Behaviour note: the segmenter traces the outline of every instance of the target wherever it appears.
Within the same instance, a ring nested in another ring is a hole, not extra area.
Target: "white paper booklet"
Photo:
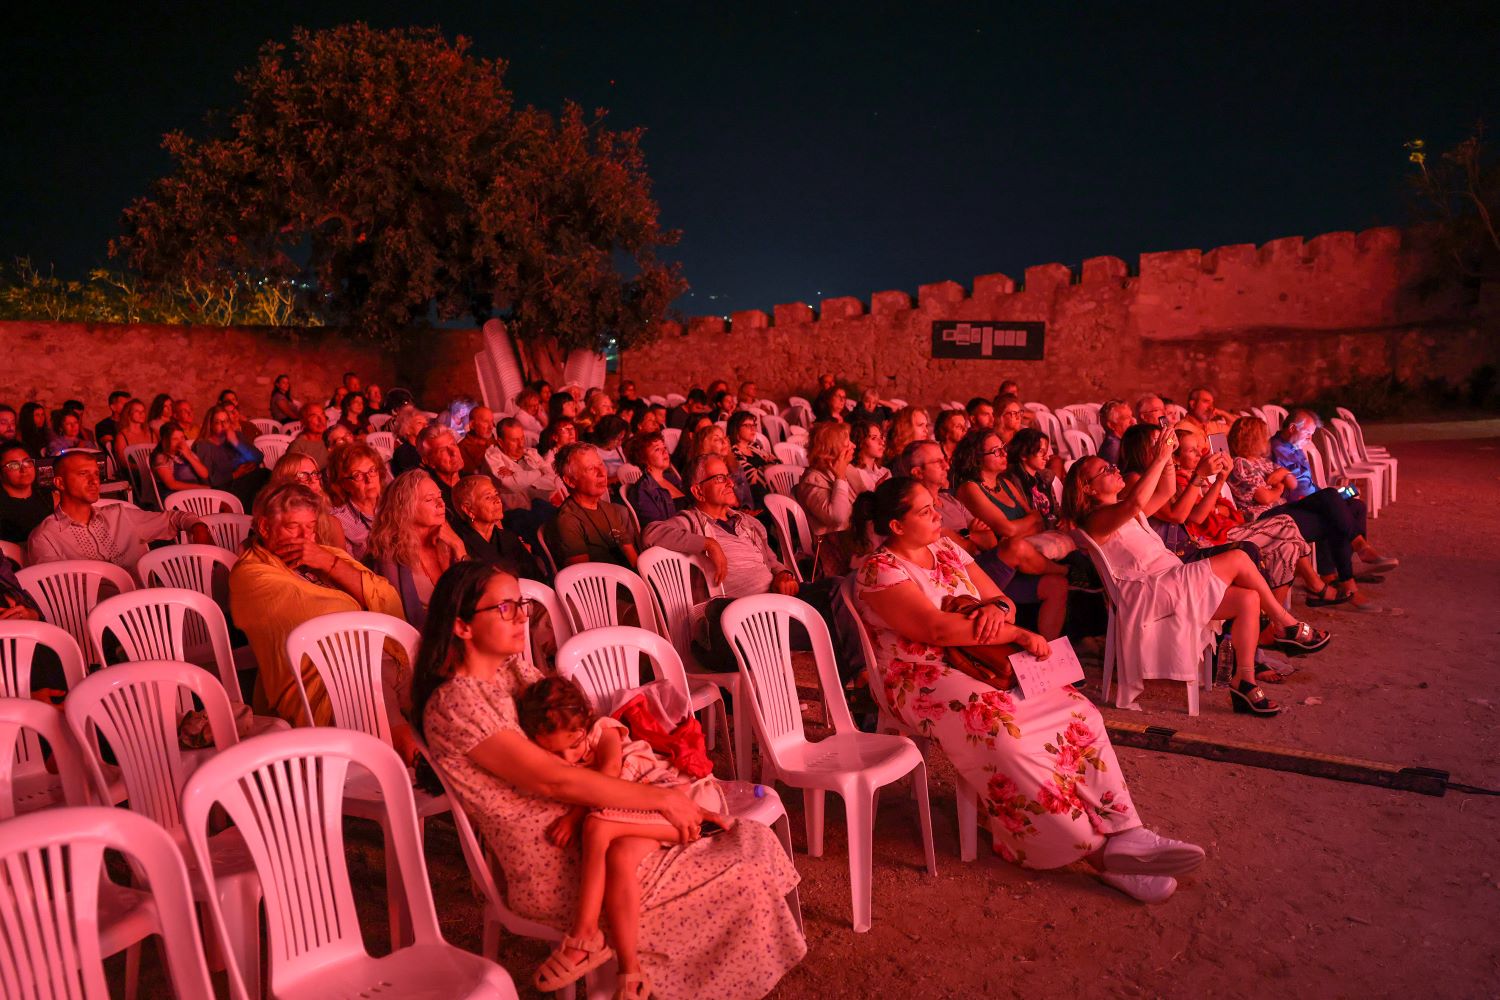
[[[1049,641],[1050,656],[1043,660],[1023,651],[1013,653],[1009,659],[1024,698],[1036,698],[1060,687],[1067,686],[1084,679],[1082,666],[1066,636]]]

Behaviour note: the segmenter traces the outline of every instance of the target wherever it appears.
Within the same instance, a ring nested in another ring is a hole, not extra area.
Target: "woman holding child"
[[[544,676],[520,657],[529,610],[515,578],[494,568],[465,560],[444,573],[432,595],[413,683],[413,714],[439,764],[445,768],[462,803],[503,866],[509,907],[520,915],[559,927],[573,927],[579,900],[581,862],[579,846],[556,847],[548,831],[577,804],[597,809],[654,810],[682,835],[683,845],[669,847],[632,837],[615,841],[609,849],[603,907],[612,928],[638,908],[638,968],[632,969],[622,946],[620,997],[762,997],[805,955],[806,944],[784,899],[799,877],[773,833],[763,825],[741,820],[730,830],[704,837],[701,824],[710,816],[678,788],[628,781],[572,764],[528,739],[520,727],[517,704],[523,693]],[[597,934],[583,941],[572,936],[560,951],[569,964],[586,968],[604,944]]]

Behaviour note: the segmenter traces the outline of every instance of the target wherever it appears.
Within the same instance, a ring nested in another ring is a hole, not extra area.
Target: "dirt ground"
[[[780,984],[775,997],[1125,996],[1132,997],[1492,997],[1500,995],[1500,798],[1454,793],[1436,797],[1121,747],[1136,806],[1150,828],[1204,845],[1209,859],[1165,905],[1141,906],[1101,884],[1081,866],[1043,874],[1014,868],[984,849],[976,863],[959,862],[951,772],[938,754],[932,769],[938,876],[924,874],[914,804],[897,790],[883,797],[876,827],[873,929],[852,933],[842,808],[830,795],[825,857],[805,856],[800,795],[782,788],[792,821],[809,947],[807,959]],[[1371,524],[1376,544],[1401,558],[1403,566],[1369,591],[1404,614],[1375,617],[1336,609],[1306,616],[1335,633],[1335,642],[1271,695],[1290,708],[1273,721],[1232,714],[1223,688],[1205,697],[1201,716],[1188,719],[1181,685],[1151,685],[1143,714],[1106,709],[1106,716],[1205,734],[1450,771],[1455,781],[1500,788],[1500,651],[1500,438],[1421,440],[1392,433],[1392,450],[1401,460],[1400,500]],[[444,931],[459,946],[478,950],[481,922],[450,824],[430,824],[428,856]],[[357,884],[381,886],[379,834],[351,829],[351,860]],[[525,996],[544,947],[507,936],[500,954]],[[371,949],[383,947],[384,911],[373,898],[362,908]],[[159,973],[149,957],[144,996]]]

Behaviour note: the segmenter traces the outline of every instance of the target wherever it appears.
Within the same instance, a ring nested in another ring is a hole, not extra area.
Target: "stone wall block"
[[[815,322],[816,317],[810,305],[802,302],[787,303],[773,306],[773,323],[775,327],[782,327]]]
[[[943,281],[919,286],[918,291],[918,308],[941,312],[958,305],[965,300],[965,288],[956,281]]]
[[[873,293],[871,301],[871,315],[888,315],[912,308],[912,301],[910,295],[901,291],[882,291]]]
[[[755,330],[764,330],[770,326],[770,317],[762,310],[746,310],[730,313],[730,330],[735,333],[742,333]]]
[[[1087,259],[1082,264],[1081,281],[1083,285],[1123,283],[1128,276],[1128,266],[1124,260],[1111,256],[1100,256]]]

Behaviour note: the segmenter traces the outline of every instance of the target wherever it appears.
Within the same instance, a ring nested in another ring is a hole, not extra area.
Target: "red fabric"
[[[712,764],[707,755],[704,735],[696,718],[690,715],[676,729],[669,731],[652,709],[645,695],[637,694],[615,712],[614,717],[626,725],[634,739],[642,740],[667,759],[680,772],[694,781],[712,774]]]

